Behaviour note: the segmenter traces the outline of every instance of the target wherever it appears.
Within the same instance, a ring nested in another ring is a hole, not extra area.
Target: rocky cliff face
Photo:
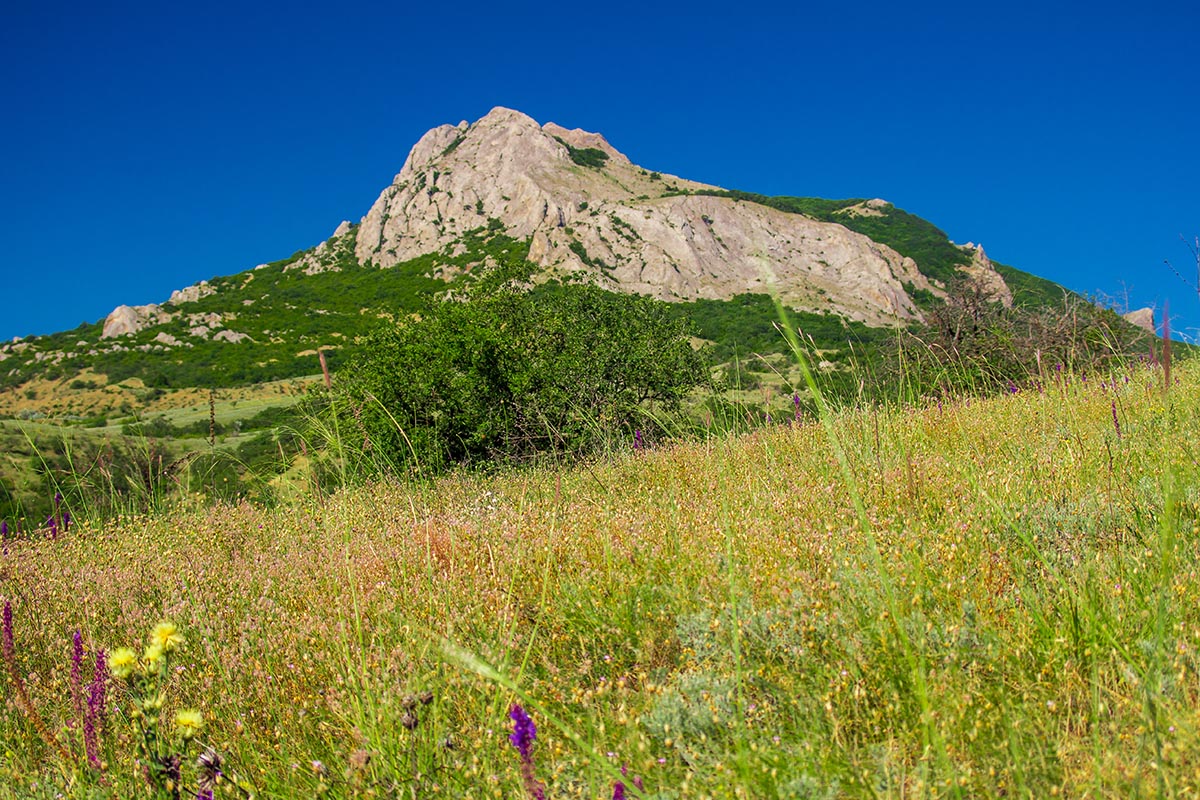
[[[508,235],[531,241],[530,258],[550,275],[582,274],[605,287],[668,299],[724,298],[745,292],[777,291],[789,304],[804,310],[829,310],[873,324],[920,317],[905,286],[939,292],[908,258],[842,226],[727,198],[690,194],[715,187],[641,169],[598,134],[564,128],[553,123],[542,125],[520,112],[498,107],[475,123],[434,127],[413,147],[403,167],[366,214],[356,232],[355,254],[360,261],[387,267],[455,244],[463,234],[498,218]],[[860,213],[879,213],[867,203]]]
[[[790,305],[804,311],[827,311],[875,325],[921,318],[909,291],[925,290],[941,296],[944,288],[921,273],[913,260],[842,225],[739,200],[703,194],[719,188],[640,168],[598,134],[536,121],[520,112],[498,107],[473,124],[443,125],[427,132],[412,148],[402,168],[357,225],[343,221],[326,241],[283,269],[313,275],[357,262],[386,268],[432,252],[462,253],[462,236],[498,220],[507,235],[530,242],[529,257],[547,277],[581,277],[613,290],[651,295],[665,300],[722,299],[742,293],[776,292]],[[173,318],[180,306],[211,294],[214,288],[205,281],[174,293],[163,306],[117,307],[105,322],[103,338],[121,337]],[[1011,293],[980,247],[966,245],[972,263],[962,269],[995,298],[1011,304]],[[890,205],[876,198],[837,211],[845,217],[882,216]]]

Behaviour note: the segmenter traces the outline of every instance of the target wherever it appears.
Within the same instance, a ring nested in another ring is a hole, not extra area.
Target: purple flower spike
[[[644,448],[644,441],[642,433],[640,429],[636,429],[634,435],[634,450],[640,450]],[[520,706],[516,706],[513,708],[520,708]]]
[[[1122,434],[1116,401],[1115,398],[1112,402],[1112,416],[1115,430],[1118,440],[1122,440]]]
[[[536,737],[536,726],[520,704],[513,704],[509,715],[514,724],[514,729],[510,737],[510,742],[517,749],[523,761],[531,758],[532,747]]]
[[[93,678],[88,691],[86,714],[84,718],[84,736],[85,752],[90,765],[95,769],[101,769],[98,739],[98,727],[104,724],[105,716],[105,693],[108,677],[107,659],[104,651],[101,649],[97,651]]]
[[[4,605],[2,627],[2,636],[3,658],[6,664],[12,666],[15,662],[15,649],[13,633],[13,624],[11,603],[6,600]]]
[[[509,715],[513,722],[514,726],[513,732],[510,736],[510,741],[519,753],[521,761],[521,772],[525,789],[532,800],[545,800],[545,787],[535,778],[532,754],[532,747],[536,737],[536,726],[520,704],[513,704]]]
[[[62,528],[65,533],[68,530],[71,522],[71,516],[68,511],[64,510],[62,513]]]
[[[1016,384],[1010,381],[1008,385],[1008,390],[1010,394],[1014,394],[1018,393],[1019,389]]]
[[[74,631],[69,689],[76,720],[82,720],[84,716],[83,669],[83,659],[84,651],[81,633],[78,629]]]
[[[55,539],[57,538],[58,530],[58,525],[57,520],[53,514],[47,518],[46,523],[49,526],[50,538]]]
[[[7,538],[8,536],[9,530],[7,521],[0,521],[0,538]]]
[[[612,796],[613,800],[626,800],[625,786],[622,782],[618,781],[614,783]]]

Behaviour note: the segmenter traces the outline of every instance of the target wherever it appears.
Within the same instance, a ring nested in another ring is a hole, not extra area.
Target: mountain
[[[976,280],[995,300],[1045,302],[1062,296],[1062,287],[990,261],[979,245],[956,246],[938,228],[879,199],[829,200],[793,197],[772,198],[699,183],[637,167],[601,135],[537,122],[520,112],[498,107],[479,120],[433,128],[414,145],[398,174],[356,224],[345,220],[318,246],[232,276],[216,276],[176,292],[162,304],[117,307],[104,321],[46,337],[30,337],[0,345],[0,413],[62,412],[72,407],[38,396],[40,386],[89,386],[99,392],[85,413],[129,403],[130,378],[146,387],[231,386],[316,373],[318,351],[342,348],[384,318],[415,311],[426,296],[471,277],[480,265],[528,259],[543,282],[588,281],[616,291],[647,294],[676,303],[683,313],[695,314],[707,339],[737,343],[753,314],[760,334],[773,337],[771,314],[747,299],[776,293],[812,329],[829,328],[834,346],[849,330],[869,338],[871,330],[918,321],[956,276]]]

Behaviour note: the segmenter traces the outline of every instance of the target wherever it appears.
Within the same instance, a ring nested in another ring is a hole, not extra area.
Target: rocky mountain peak
[[[728,297],[741,293],[776,290],[797,309],[831,311],[874,324],[921,316],[905,286],[939,292],[908,258],[843,226],[707,193],[719,188],[638,167],[599,134],[535,120],[520,112],[498,106],[473,124],[443,125],[428,131],[411,150],[403,167],[361,220],[353,246],[358,261],[388,267],[428,253],[457,248],[464,234],[498,219],[507,235],[530,241],[530,257],[548,275],[578,275],[614,290],[648,294],[667,300]],[[890,204],[872,199],[856,212],[875,216]]]

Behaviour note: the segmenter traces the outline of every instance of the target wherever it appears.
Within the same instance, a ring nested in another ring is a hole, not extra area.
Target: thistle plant
[[[162,718],[172,655],[186,642],[176,625],[164,620],[154,627],[150,634],[148,643],[140,658],[131,648],[119,648],[110,655],[107,664],[113,676],[126,684],[133,707],[131,717],[135,727],[137,744],[142,770],[156,798],[180,799],[182,790],[182,767],[187,747],[204,726],[204,715],[196,709],[183,709],[176,712],[168,724]]]

